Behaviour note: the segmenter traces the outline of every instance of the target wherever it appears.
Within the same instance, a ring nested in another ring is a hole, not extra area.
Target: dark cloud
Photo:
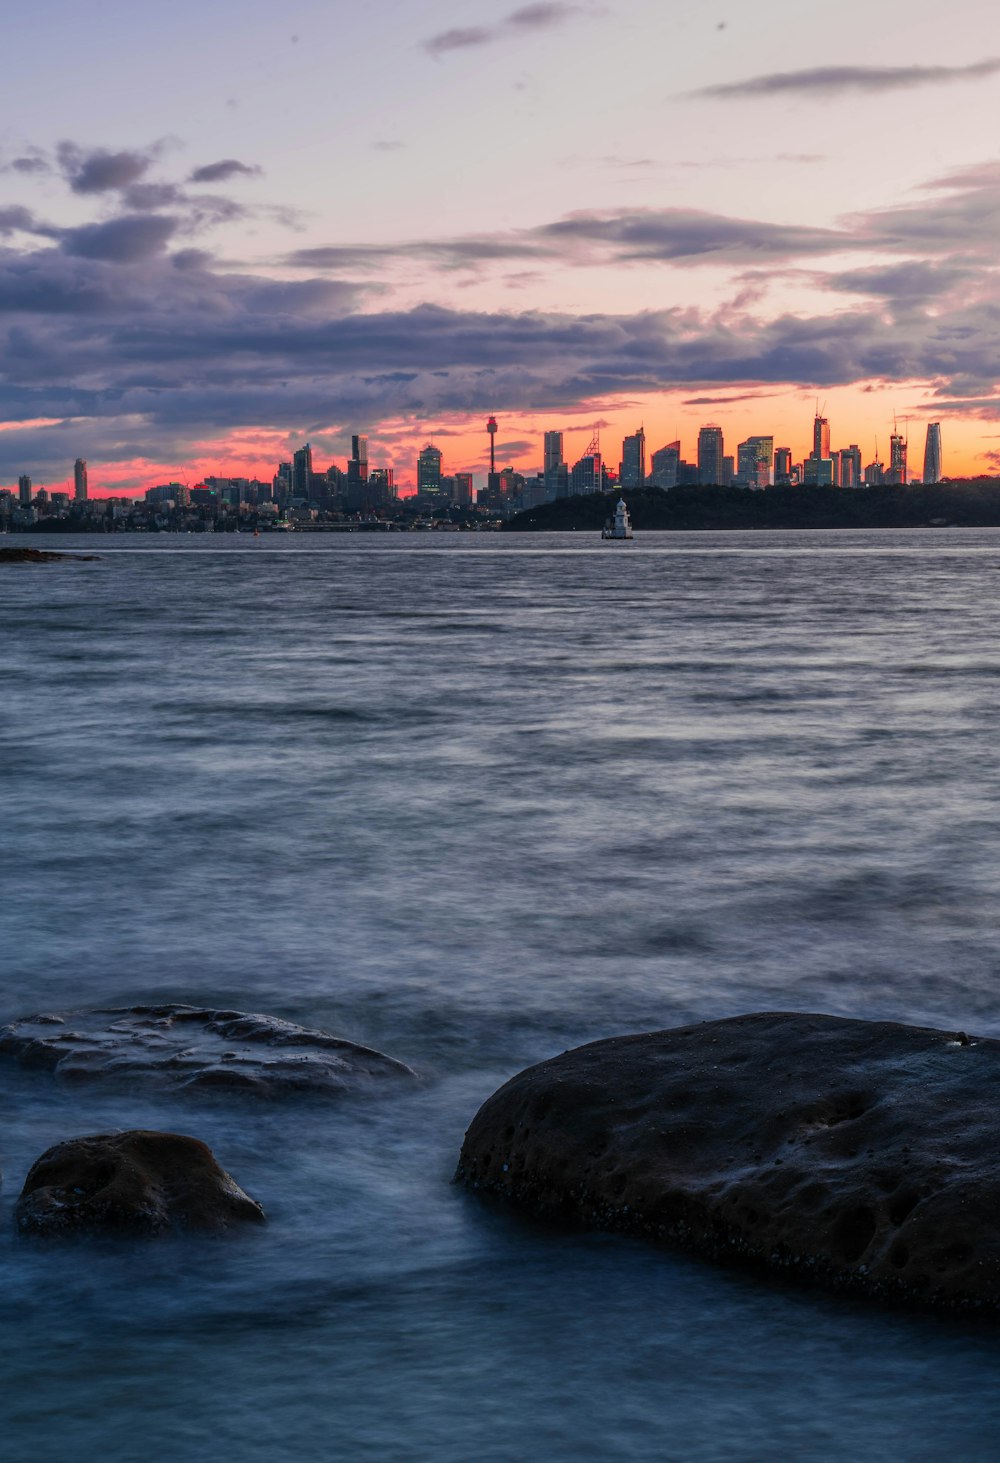
[[[682,400],[682,405],[686,407],[728,405],[746,401],[768,399],[773,399],[777,393],[751,392],[720,396],[696,396]]]
[[[12,171],[26,176],[47,174],[51,172],[51,165],[47,158],[40,152],[14,158],[3,171]]]
[[[132,263],[148,259],[163,252],[177,228],[177,220],[166,216],[134,214],[121,216],[105,222],[85,225],[66,231],[62,238],[62,248],[66,253],[79,257],[117,263]]]
[[[114,191],[126,188],[142,179],[149,170],[159,151],[158,146],[145,150],[125,150],[115,152],[103,149],[85,150],[70,142],[59,143],[57,151],[60,166],[72,190],[83,195]]]
[[[224,182],[237,177],[257,177],[262,175],[262,170],[259,166],[246,164],[236,159],[229,158],[201,166],[192,171],[187,181],[195,184]]]
[[[532,30],[547,29],[564,23],[582,12],[582,7],[573,4],[551,3],[534,3],[517,9],[509,14],[503,24],[515,30]]]
[[[121,199],[123,206],[130,210],[143,212],[166,208],[179,208],[187,202],[183,192],[176,184],[156,182],[142,182],[127,186],[121,191]]]
[[[766,395],[768,386],[829,387],[870,380],[938,380],[943,390],[951,380],[980,390],[962,409],[984,410],[998,369],[995,343],[1000,325],[1000,286],[975,301],[934,314],[860,308],[809,317],[785,315],[771,321],[675,308],[624,315],[482,312],[426,306],[406,310],[360,311],[355,287],[321,279],[286,282],[214,271],[208,258],[149,257],[125,269],[106,260],[50,249],[0,253],[0,419],[74,418],[78,454],[106,461],[140,455],[178,461],[198,444],[239,428],[335,430],[352,422],[442,418],[481,410],[484,399],[501,411],[569,412],[596,403],[681,387],[707,406],[712,385],[729,387],[723,402]],[[41,428],[31,438],[32,462],[65,458],[67,431]],[[0,433],[0,476],[25,460],[20,434]]]
[[[1000,73],[1000,59],[987,59],[965,66],[826,66],[787,72],[767,73],[737,82],[712,85],[688,94],[695,97],[734,100],[790,95],[826,98],[853,92],[870,94],[909,89],[926,85],[984,79]]]
[[[487,27],[468,27],[452,28],[428,38],[423,44],[425,50],[430,54],[436,56],[452,51],[487,45],[496,38],[497,33]]]
[[[33,214],[26,208],[16,205],[0,207],[0,236],[6,236],[18,232],[22,232],[36,234],[43,231],[37,223]]]
[[[436,34],[423,41],[423,49],[434,57],[453,51],[485,46],[515,35],[551,29],[588,12],[580,5],[557,3],[553,0],[542,0],[542,2],[519,7],[491,26],[455,27]]]
[[[581,211],[532,232],[534,237],[551,243],[595,246],[622,262],[645,260],[681,261],[691,259],[721,258],[729,262],[751,261],[760,257],[787,258],[811,254],[826,254],[852,245],[853,241],[840,230],[800,225],[787,225],[728,217],[695,210],[672,208],[659,210]]]
[[[919,261],[908,260],[895,264],[868,267],[819,277],[817,282],[827,288],[846,293],[873,296],[918,305],[945,294],[975,277],[976,271],[966,267],[941,265]]]

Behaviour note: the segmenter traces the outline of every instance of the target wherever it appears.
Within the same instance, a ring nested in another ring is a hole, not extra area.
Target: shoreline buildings
[[[867,486],[905,486],[909,481],[907,436],[892,425],[888,467],[881,462],[877,444],[872,461],[863,466],[861,446],[832,447],[830,420],[817,409],[812,425],[812,449],[800,464],[793,461],[792,448],[776,445],[773,434],[753,433],[738,444],[734,454],[726,454],[723,427],[709,423],[698,430],[696,463],[685,462],[679,438],[653,451],[648,464],[645,427],[623,437],[619,473],[612,471],[604,460],[596,426],[584,454],[568,465],[563,430],[544,431],[541,469],[524,474],[512,464],[496,469],[497,418],[492,414],[487,421],[490,469],[477,493],[472,470],[445,473],[443,451],[429,440],[416,459],[414,506],[438,513],[442,508],[504,516],[570,496],[653,487],[732,486],[755,492],[769,487],[824,486],[849,490]],[[178,483],[162,484],[144,491],[145,502],[157,510],[225,507],[304,519],[319,516],[386,517],[400,498],[392,467],[369,465],[367,435],[353,434],[345,470],[334,464],[318,472],[310,442],[294,450],[291,460],[279,463],[270,482],[240,477],[209,477],[191,487]],[[78,457],[73,466],[73,493],[34,487],[30,474],[20,475],[16,491],[0,488],[0,510],[6,519],[21,526],[34,522],[34,515],[102,513],[107,505],[133,507],[132,498],[89,499],[88,462]],[[927,425],[922,481],[930,485],[943,481],[941,423]]]

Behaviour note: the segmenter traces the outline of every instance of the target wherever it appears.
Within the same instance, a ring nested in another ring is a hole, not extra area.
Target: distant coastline
[[[655,531],[715,531],[750,529],[876,529],[946,527],[1000,527],[1000,478],[977,478],[930,485],[882,486],[851,489],[793,486],[750,491],[744,488],[688,486],[665,490],[652,487],[622,490],[636,533]],[[599,493],[558,500],[517,514],[504,524],[505,532],[600,531],[610,511],[611,494]]]

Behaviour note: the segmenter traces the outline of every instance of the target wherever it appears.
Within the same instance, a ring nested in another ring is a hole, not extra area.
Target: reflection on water
[[[170,999],[265,1010],[374,1044],[421,1069],[422,1089],[333,1105],[268,1104],[60,1089],[43,1074],[0,1071],[7,1220],[0,1236],[0,1424],[34,1460],[134,1458],[137,1435],[170,1459],[200,1459],[227,1448],[245,1459],[664,1459],[938,1459],[995,1457],[997,1344],[991,1333],[863,1309],[598,1236],[566,1238],[481,1207],[448,1184],[464,1128],[481,1100],[517,1068],[587,1038],[773,1006],[892,1017],[1000,1034],[997,963],[1000,659],[993,604],[1000,568],[1000,533],[669,535],[602,547],[564,537],[347,540],[109,539],[98,563],[4,568],[0,724],[3,1019],[43,1008]],[[197,1133],[271,1214],[271,1228],[230,1241],[40,1247],[14,1240],[8,1211],[31,1159],[68,1133],[147,1124]]]

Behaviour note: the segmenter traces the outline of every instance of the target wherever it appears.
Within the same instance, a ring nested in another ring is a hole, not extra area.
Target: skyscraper
[[[791,485],[792,457],[791,448],[775,448],[774,457],[774,485],[785,486]]]
[[[940,423],[932,423],[927,426],[923,471],[923,482],[932,484],[940,482],[943,470],[941,432]]]
[[[636,488],[644,486],[646,481],[645,448],[644,428],[640,427],[635,433],[623,439],[620,484],[622,488]]]
[[[601,491],[603,486],[603,472],[601,455],[598,450],[586,454],[574,464],[569,477],[569,491],[571,496],[590,494]]]
[[[890,436],[890,462],[885,478],[886,483],[894,485],[905,485],[907,481],[907,453],[908,443],[902,434],[895,430]]]
[[[88,497],[88,483],[87,460],[77,459],[74,465],[74,499],[78,502],[86,502]]]
[[[29,475],[20,475],[18,481],[18,491],[20,504],[25,506],[30,505],[32,498],[32,481]]]
[[[758,436],[748,438],[738,446],[736,477],[739,485],[753,489],[761,489],[771,485],[773,473],[774,445],[773,436]]]
[[[310,497],[311,485],[313,470],[311,446],[308,442],[293,454],[292,475],[292,496],[306,500]]]
[[[369,476],[367,453],[367,436],[355,434],[352,438],[352,448],[351,457],[347,464],[347,480],[346,497],[348,512],[358,512],[368,506],[366,490]]]
[[[681,445],[679,439],[652,453],[650,479],[652,485],[665,490],[677,486],[679,473]]]
[[[862,466],[861,451],[857,444],[852,444],[847,448],[841,449],[839,453],[839,485],[844,488],[859,488],[862,483]]]
[[[419,454],[417,465],[417,494],[439,494],[441,490],[441,482],[442,452],[432,444],[427,444]]]
[[[723,469],[724,445],[723,430],[715,425],[707,425],[700,428],[698,440],[698,471],[700,485],[720,485],[724,476]]]
[[[828,419],[817,414],[814,419],[813,434],[813,449],[812,456],[818,459],[830,458],[830,428]]]

